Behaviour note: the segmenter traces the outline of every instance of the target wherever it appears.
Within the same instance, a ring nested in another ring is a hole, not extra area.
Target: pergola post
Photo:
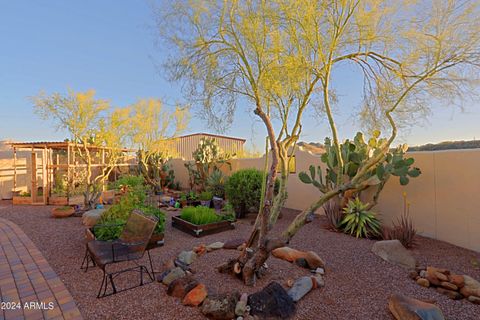
[[[17,148],[15,147],[13,147],[13,167],[14,171],[13,184],[13,190],[14,194],[16,192],[17,184],[17,164],[16,166],[17,158]]]

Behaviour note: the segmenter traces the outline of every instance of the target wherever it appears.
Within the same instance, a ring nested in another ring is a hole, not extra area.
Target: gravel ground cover
[[[315,251],[327,264],[324,288],[312,291],[297,304],[296,319],[393,319],[387,307],[388,297],[394,293],[400,293],[417,299],[434,301],[442,310],[447,319],[480,319],[480,307],[465,300],[453,301],[431,289],[419,286],[409,278],[407,272],[380,259],[370,251],[373,241],[355,238],[342,234],[330,232],[321,228],[321,219],[317,219],[312,223],[304,227],[290,244],[292,248]],[[168,296],[164,286],[157,282],[101,299],[96,299],[96,294],[101,281],[101,270],[93,269],[85,273],[79,268],[84,254],[84,229],[79,218],[54,219],[50,217],[51,206],[11,206],[9,202],[0,202],[0,216],[18,224],[37,246],[68,288],[85,319],[205,319],[197,308],[184,307],[178,299]],[[260,290],[271,281],[277,281],[284,286],[288,279],[295,279],[309,272],[289,263],[272,257],[268,261],[269,273],[259,280],[255,288],[246,287],[239,281],[228,275],[218,274],[214,268],[230,257],[234,257],[239,253],[234,250],[217,250],[200,257],[192,265],[196,278],[207,286],[212,294],[234,290],[250,293]],[[471,262],[480,260],[480,254],[436,240],[419,237],[417,248],[412,251],[420,264],[447,268],[458,274],[467,274],[480,280],[480,268]],[[152,257],[157,271],[163,271],[163,264],[183,250],[190,250],[195,245],[248,237],[253,217],[237,222],[237,229],[197,239],[170,226],[172,213],[168,213],[164,247],[152,250]],[[275,228],[284,228],[296,213],[287,209]],[[137,275],[131,274],[119,280],[120,286],[138,281]]]

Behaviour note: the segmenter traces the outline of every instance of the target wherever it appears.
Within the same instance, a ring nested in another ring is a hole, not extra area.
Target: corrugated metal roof
[[[245,142],[246,140],[246,139],[235,137],[228,136],[215,134],[205,133],[195,133],[191,134],[183,135],[176,138],[178,139],[193,136],[197,136],[201,135],[213,137],[220,138],[236,140]]]

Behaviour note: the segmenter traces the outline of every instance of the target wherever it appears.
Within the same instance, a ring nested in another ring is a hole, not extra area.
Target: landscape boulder
[[[311,291],[313,287],[313,283],[311,277],[305,276],[298,279],[294,282],[292,287],[289,289],[288,294],[292,299],[295,302],[299,301],[299,300],[309,292]],[[315,283],[316,285],[316,280]]]
[[[186,274],[185,272],[182,268],[178,267],[177,267],[172,269],[167,273],[165,275],[161,280],[162,283],[168,286],[172,282],[177,279],[185,276]]]
[[[416,265],[416,260],[405,247],[401,244],[399,240],[384,240],[375,242],[372,248],[372,252],[381,258],[386,261],[404,268],[408,270],[414,270]]]
[[[189,265],[197,258],[197,254],[195,252],[191,251],[183,251],[178,255],[177,260],[184,264]]]
[[[237,238],[238,239],[232,239],[225,242],[223,246],[224,249],[233,249],[235,250],[240,246],[246,242],[245,239],[241,239]]]
[[[436,305],[428,303],[401,295],[395,294],[390,297],[388,305],[390,310],[394,317],[398,320],[445,320],[442,312]]]
[[[91,209],[93,210],[86,211],[82,216],[82,222],[85,226],[90,228],[97,224],[97,223],[100,219],[102,214],[105,210],[106,209]]]
[[[212,243],[206,246],[207,253],[208,252],[215,250],[222,249],[224,245],[224,243],[219,241]]]
[[[460,289],[460,293],[467,298],[471,296],[473,296],[480,297],[480,282],[471,277],[467,275],[463,275],[464,281],[464,286]]]
[[[176,279],[170,283],[168,287],[167,292],[168,295],[182,299],[186,296],[185,295],[198,285],[198,282],[191,276],[187,276]]]
[[[258,317],[262,319],[290,319],[295,313],[295,303],[282,286],[278,283],[273,281],[263,289],[253,294],[249,295],[248,300],[248,306],[250,306],[250,314]]]
[[[218,295],[210,296],[204,300],[201,308],[201,312],[207,317],[211,319],[220,320],[227,320],[235,318],[235,310],[237,303],[240,299],[240,295],[237,291],[233,293],[219,294]]]
[[[309,268],[311,269],[324,268],[325,264],[324,262],[315,252],[311,251],[305,252],[287,247],[280,247],[272,251],[272,255],[277,258],[291,262],[295,262],[302,266],[306,262]]]
[[[198,284],[197,286],[187,293],[183,299],[182,303],[185,305],[190,306],[197,306],[201,304],[204,301],[208,294],[207,295],[207,290],[204,284]]]
[[[248,295],[245,293],[243,293],[240,298],[236,305],[235,310],[235,315],[239,316],[243,316],[245,314],[247,306],[248,299]]]

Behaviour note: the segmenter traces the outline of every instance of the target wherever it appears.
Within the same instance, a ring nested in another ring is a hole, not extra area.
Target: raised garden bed
[[[12,201],[13,204],[16,205],[28,205],[32,204],[32,200],[30,196],[13,196]]]
[[[183,219],[179,216],[172,216],[172,226],[182,231],[190,234],[196,237],[200,237],[225,231],[235,229],[234,222],[227,220],[208,224],[202,225],[196,225],[189,222]]]

